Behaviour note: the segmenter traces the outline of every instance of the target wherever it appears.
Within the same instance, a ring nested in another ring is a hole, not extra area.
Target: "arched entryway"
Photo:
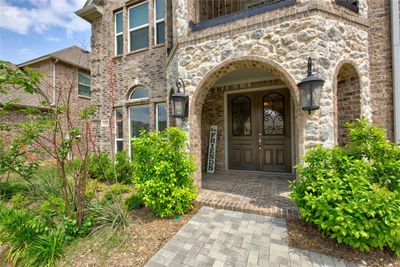
[[[196,176],[196,182],[201,183],[202,173],[207,165],[208,146],[210,126],[214,125],[218,127],[216,154],[216,170],[247,170],[269,172],[281,172],[292,173],[293,165],[303,152],[301,148],[303,132],[303,114],[300,110],[296,83],[284,68],[273,62],[257,57],[247,57],[228,61],[223,63],[215,68],[203,78],[190,100],[189,124],[191,149],[201,167]],[[246,105],[243,101],[247,99],[251,101],[247,120],[250,120],[250,131],[246,129],[245,114],[237,114],[244,111]],[[235,119],[235,114],[239,116]],[[244,139],[248,139],[246,144]]]
[[[359,75],[355,67],[350,63],[346,62],[340,66],[337,76],[336,96],[337,102],[337,142],[340,147],[348,143],[348,135],[346,125],[345,127],[346,123],[355,121],[361,117],[361,91],[360,80]]]

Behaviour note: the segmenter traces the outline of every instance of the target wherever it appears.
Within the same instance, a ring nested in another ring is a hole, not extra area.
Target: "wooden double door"
[[[281,89],[277,90],[273,90],[233,94],[228,95],[228,155],[229,169],[262,171],[281,172],[289,172],[291,165],[291,149],[290,104],[290,96],[287,89]]]

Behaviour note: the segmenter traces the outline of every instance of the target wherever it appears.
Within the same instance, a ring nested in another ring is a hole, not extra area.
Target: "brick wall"
[[[337,82],[337,90],[338,130],[338,144],[342,146],[348,143],[348,139],[347,128],[343,125],[348,122],[352,122],[360,118],[361,114],[361,100],[360,81],[356,69],[352,65],[348,64],[344,64],[341,68],[338,75]]]
[[[370,90],[371,92],[371,103],[374,123],[383,127],[387,130],[387,137],[392,141],[394,137],[393,104],[393,95],[392,72],[391,34],[390,13],[390,0],[369,0],[369,18],[370,22],[369,35],[370,78],[371,82]]]
[[[129,150],[129,116],[128,111],[130,106],[137,105],[150,105],[150,130],[155,129],[155,107],[157,102],[165,102],[167,98],[167,89],[165,75],[165,71],[167,55],[167,47],[163,44],[154,46],[154,1],[149,1],[149,35],[150,43],[148,48],[141,49],[133,52],[129,52],[128,33],[128,7],[140,1],[129,1],[119,0],[117,1],[107,1],[104,7],[103,16],[97,20],[92,25],[92,45],[91,62],[92,82],[93,86],[92,103],[97,106],[98,112],[93,125],[94,131],[96,135],[97,144],[101,150],[111,151],[114,138],[110,133],[110,127],[101,127],[101,121],[104,120],[108,121],[113,114],[113,107],[123,107],[124,149]],[[115,45],[114,34],[114,12],[123,10],[124,17],[123,21],[124,45],[124,51],[123,55],[115,56],[114,45]],[[147,101],[136,102],[128,101],[128,97],[136,86],[145,86],[150,92],[150,97]],[[167,40],[172,46],[172,32],[167,32]],[[112,87],[109,82],[109,76],[111,72],[114,77],[114,86]],[[115,98],[113,102],[111,95],[112,88],[115,88]],[[112,120],[112,128],[115,122]],[[111,71],[112,64],[114,71]],[[112,129],[113,133],[114,134],[116,130]],[[168,3],[167,8],[171,8]],[[171,16],[167,16],[167,21],[170,17]],[[110,59],[112,63],[110,66]]]

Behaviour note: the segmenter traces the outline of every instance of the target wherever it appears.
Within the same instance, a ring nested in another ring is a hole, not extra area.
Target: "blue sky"
[[[74,12],[83,6],[86,0],[0,0],[0,60],[5,60],[17,64],[30,60],[73,45],[77,45],[90,51],[90,24],[75,15]]]

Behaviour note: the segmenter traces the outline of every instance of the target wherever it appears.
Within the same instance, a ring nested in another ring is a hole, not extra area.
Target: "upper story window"
[[[359,12],[359,1],[357,0],[336,0],[336,3],[339,5],[341,5],[349,9],[354,11],[355,12]]]
[[[135,88],[133,92],[131,94],[129,98],[131,100],[141,100],[149,98],[149,93],[148,89],[142,86]]]
[[[129,8],[128,14],[129,12],[129,41],[130,51],[134,51],[143,48],[149,47],[149,16],[148,12],[149,8],[148,2],[144,2]]]
[[[78,95],[81,96],[90,97],[91,95],[91,76],[88,74],[80,70],[78,72]]]
[[[161,44],[165,42],[165,0],[155,0],[155,44]]]
[[[123,29],[123,11],[122,11],[115,13],[115,51],[116,55],[122,55],[123,53]]]

